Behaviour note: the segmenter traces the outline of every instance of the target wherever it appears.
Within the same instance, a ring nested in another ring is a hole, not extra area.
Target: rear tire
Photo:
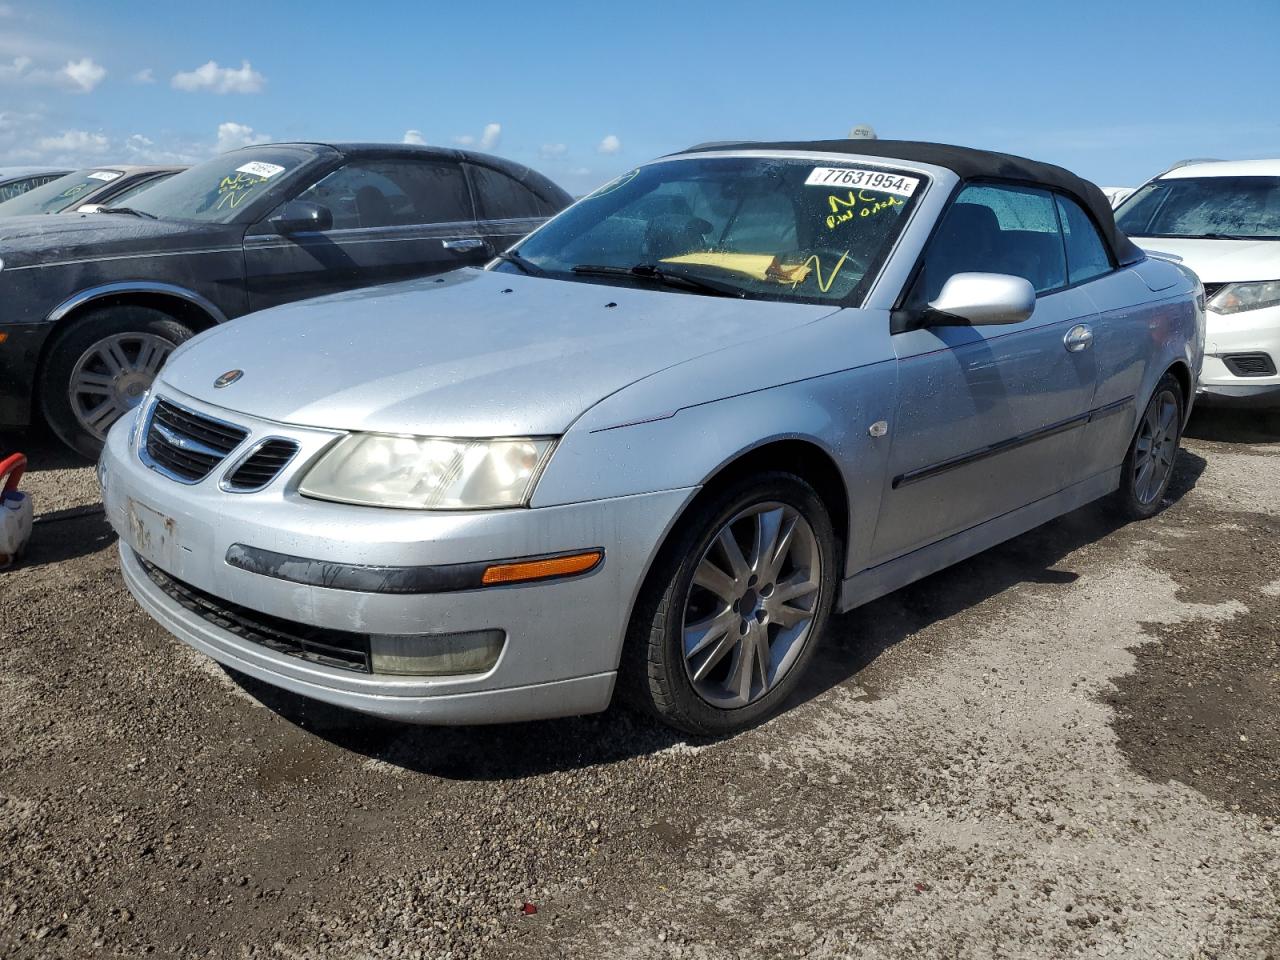
[[[111,424],[137,406],[170,353],[194,334],[191,329],[160,310],[137,305],[99,308],[83,315],[58,335],[49,348],[41,376],[40,397],[42,411],[52,430],[67,446],[89,459],[97,459]]]
[[[837,546],[829,513],[815,490],[801,478],[785,472],[771,472],[742,479],[696,505],[667,540],[646,582],[632,616],[619,675],[619,691],[627,700],[669,725],[696,735],[724,735],[747,728],[773,713],[793,691],[810,662],[832,606],[837,580]]]
[[[1166,373],[1158,383],[1148,404],[1140,416],[1135,434],[1123,464],[1120,489],[1114,494],[1112,504],[1116,512],[1126,520],[1145,520],[1160,511],[1174,469],[1183,429],[1185,405],[1181,384],[1173,373]]]

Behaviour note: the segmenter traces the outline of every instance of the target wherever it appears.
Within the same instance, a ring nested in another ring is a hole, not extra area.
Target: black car
[[[111,165],[79,170],[45,182],[21,194],[0,203],[0,217],[12,217],[80,211],[84,208],[119,202],[186,168],[181,166]]]
[[[109,425],[139,402],[170,351],[197,332],[249,312],[307,297],[437,273],[485,262],[570,203],[570,195],[540,174],[502,159],[458,150],[405,145],[292,143],[247,147],[188,169],[130,199],[127,206],[109,206],[94,215],[0,218],[0,432],[25,427],[40,413],[64,442],[88,457],[96,456]]]
[[[0,167],[0,204],[23,194],[28,191],[65,175],[69,171],[36,167]]]

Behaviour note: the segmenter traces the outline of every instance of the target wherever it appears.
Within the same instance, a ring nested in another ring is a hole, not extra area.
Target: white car
[[[1104,195],[1113,209],[1118,208],[1127,198],[1133,194],[1135,188],[1129,187],[1101,187],[1102,191]]]
[[[1198,274],[1204,284],[1207,303],[1207,343],[1198,394],[1201,403],[1280,409],[1280,159],[1263,160],[1195,162],[1175,167],[1142,186],[1116,210],[1117,225],[1138,244],[1153,253],[1171,255]]]

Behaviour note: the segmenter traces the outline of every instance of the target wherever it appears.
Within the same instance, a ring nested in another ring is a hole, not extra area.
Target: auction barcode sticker
[[[236,168],[236,171],[263,178],[268,179],[284,171],[284,167],[279,165],[257,161],[253,161]]]
[[[912,196],[919,183],[919,179],[889,172],[854,168],[817,167],[812,170],[805,182],[805,186],[817,186],[841,188],[864,189],[908,197]]]
[[[111,181],[121,176],[121,173],[113,171],[98,171],[88,174],[88,178],[104,181]]]

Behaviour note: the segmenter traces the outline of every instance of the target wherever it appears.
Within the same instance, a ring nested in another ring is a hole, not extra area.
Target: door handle
[[[1067,350],[1074,353],[1081,352],[1087,349],[1093,344],[1094,334],[1090,326],[1086,324],[1077,324],[1070,329],[1064,337],[1064,345]]]
[[[442,240],[443,246],[446,250],[463,252],[481,249],[484,245],[484,241],[477,238],[459,238]]]

